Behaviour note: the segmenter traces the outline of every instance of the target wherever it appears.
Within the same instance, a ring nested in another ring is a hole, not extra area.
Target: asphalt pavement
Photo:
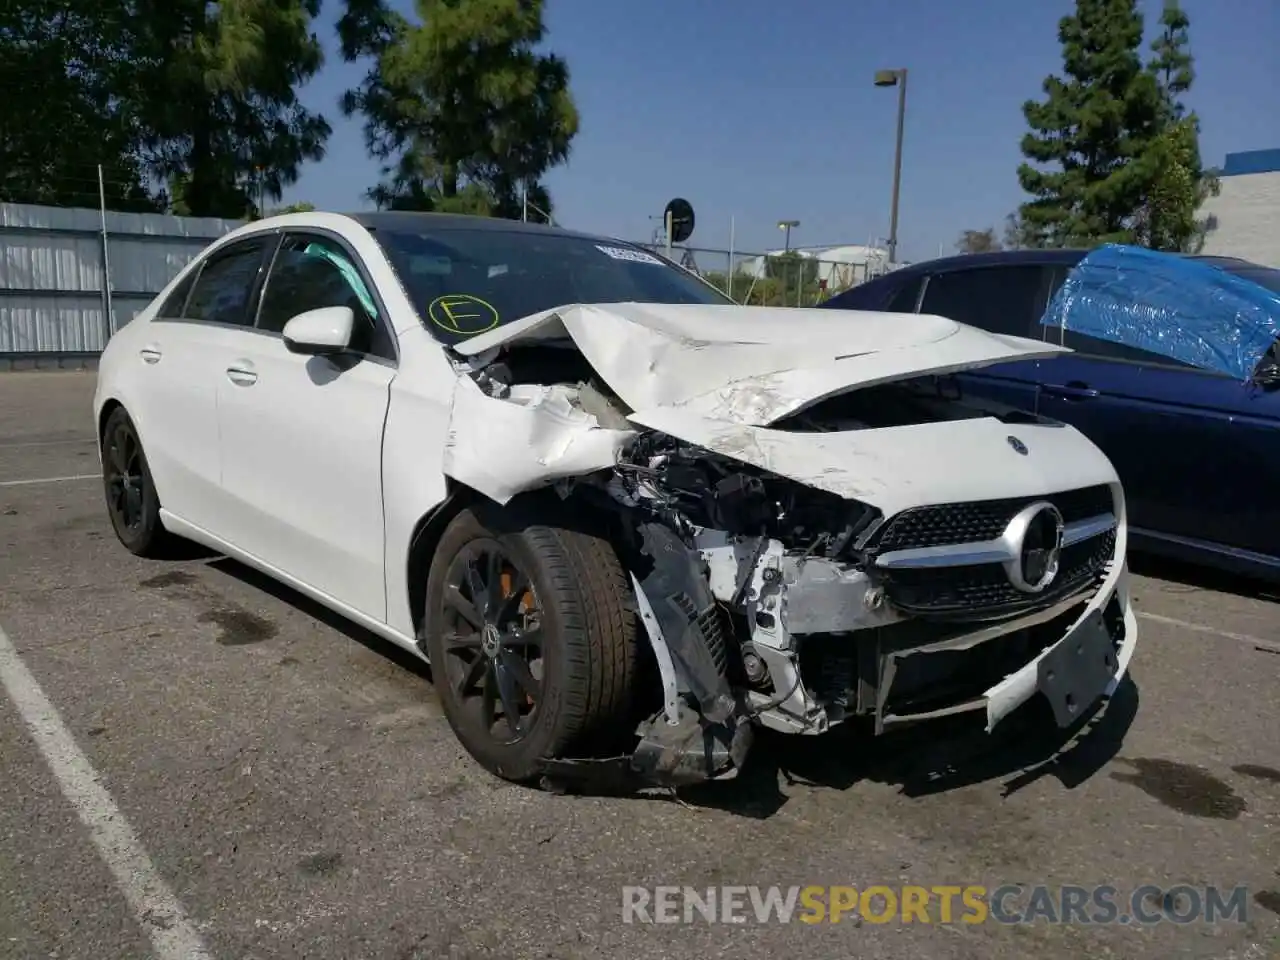
[[[0,911],[0,958],[145,958],[763,958],[796,953],[815,958],[1191,957],[1266,960],[1280,955],[1280,604],[1258,585],[1143,564],[1133,586],[1141,632],[1129,682],[1085,728],[1064,738],[1033,707],[991,737],[934,727],[872,742],[841,732],[813,739],[764,738],[740,780],[684,791],[622,796],[561,795],[509,785],[484,773],[454,741],[420,662],[240,565],[206,554],[164,563],[134,559],[116,542],[105,513],[91,420],[92,372],[0,373]],[[1116,888],[1122,901],[1148,884],[1179,897],[1247,887],[1242,917],[1151,923],[944,923],[847,915],[841,923],[718,922],[624,923],[624,888],[751,886],[984,886],[989,892],[1006,884]]]

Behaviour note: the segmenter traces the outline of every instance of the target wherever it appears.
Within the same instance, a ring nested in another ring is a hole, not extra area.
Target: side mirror
[[[354,325],[354,312],[350,307],[342,306],[320,308],[304,312],[293,317],[284,326],[282,334],[286,348],[291,352],[307,355],[328,355],[341,354],[349,349]]]
[[[1272,391],[1280,387],[1280,342],[1272,346],[1259,362],[1252,375],[1251,381],[1265,391]]]

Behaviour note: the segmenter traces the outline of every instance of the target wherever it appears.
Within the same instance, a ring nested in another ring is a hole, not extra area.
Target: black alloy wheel
[[[144,506],[147,486],[141,447],[132,424],[125,418],[116,419],[105,441],[103,463],[107,502],[113,524],[117,531],[137,536],[145,520]]]
[[[118,407],[110,413],[104,428],[101,452],[105,499],[111,524],[119,540],[133,554],[142,557],[157,558],[170,556],[178,539],[166,531],[160,518],[160,502],[137,429],[123,407]]]
[[[478,503],[457,511],[432,547],[424,599],[421,642],[445,716],[464,748],[488,771],[511,782],[530,783],[541,779],[553,761],[617,755],[630,748],[641,708],[632,697],[638,662],[638,618],[630,604],[630,586],[615,550],[606,538],[581,528],[581,518],[567,517],[561,506],[545,497],[504,505]]]
[[[540,609],[530,576],[511,558],[496,539],[474,540],[455,556],[445,575],[442,602],[444,641],[447,662],[441,665],[459,707],[495,744],[512,745],[524,739],[538,721],[543,685],[543,633]]]

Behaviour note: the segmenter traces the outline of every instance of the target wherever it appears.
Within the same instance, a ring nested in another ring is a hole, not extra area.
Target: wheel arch
[[[413,628],[415,641],[420,651],[426,656],[424,640],[426,581],[430,564],[443,533],[452,519],[462,510],[474,503],[486,499],[484,495],[465,484],[446,477],[446,497],[417,521],[410,538],[405,574],[410,617]]]
[[[117,409],[123,409],[130,420],[144,452],[148,449],[143,427],[138,418],[126,403],[116,395],[110,395],[104,399],[98,411],[96,428],[98,449],[100,460],[103,454],[103,447],[107,422]],[[155,476],[154,466],[149,459],[148,464],[151,469],[152,482],[155,487],[157,495],[163,504],[163,499],[160,480]]]
[[[105,432],[107,421],[117,408],[123,408],[124,404],[115,397],[109,397],[102,404],[98,414],[96,432],[98,445],[100,450],[105,439]]]
[[[420,652],[426,655],[423,632],[426,620],[426,585],[429,568],[439,543],[450,522],[464,509],[480,503],[495,504],[492,498],[459,481],[446,477],[446,497],[418,520],[410,537],[405,572],[410,618],[415,642]],[[610,521],[603,510],[593,509],[568,517],[556,509],[562,502],[547,488],[520,493],[502,508],[512,510],[529,509],[538,514],[544,513],[568,527],[599,532],[607,527]]]

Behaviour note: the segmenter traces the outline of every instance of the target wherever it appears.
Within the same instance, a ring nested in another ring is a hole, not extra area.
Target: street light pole
[[[880,87],[897,86],[899,90],[898,101],[895,158],[891,208],[891,220],[889,242],[889,264],[897,263],[898,224],[901,169],[908,72],[905,67],[889,70],[879,70],[875,75],[875,85]]]
[[[778,222],[778,228],[784,230],[784,254],[789,253],[789,248],[790,232],[793,227],[797,227],[801,224],[799,220],[784,220]]]

